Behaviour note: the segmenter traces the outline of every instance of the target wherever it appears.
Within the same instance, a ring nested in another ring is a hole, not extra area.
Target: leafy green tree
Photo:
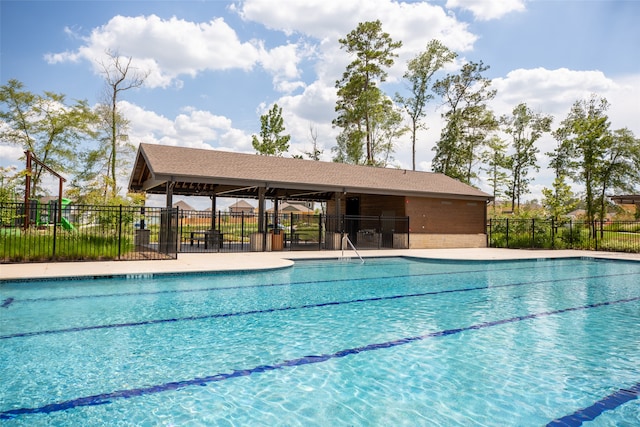
[[[118,108],[118,101],[122,92],[141,87],[148,76],[148,72],[144,73],[132,67],[132,58],[121,57],[117,52],[107,51],[108,60],[100,63],[106,84],[105,102],[96,109],[101,119],[101,128],[106,136],[100,139],[101,145],[93,154],[101,156],[100,160],[107,164],[105,182],[110,187],[108,197],[115,198],[118,193],[117,183],[118,171],[129,162],[135,149],[128,141],[127,129],[128,123]],[[124,162],[120,161],[121,156],[125,157]]]
[[[606,114],[609,104],[606,99],[593,95],[589,99],[576,101],[573,105],[566,119],[562,122],[560,127],[554,132],[554,136],[559,142],[558,152],[566,157],[562,162],[567,174],[576,182],[584,184],[585,188],[585,207],[587,220],[593,222],[600,211],[600,218],[604,217],[603,195],[607,188],[611,186],[613,177],[617,183],[626,176],[634,176],[623,164],[622,159],[631,159],[631,155],[624,147],[615,145],[621,142],[620,138],[614,138],[610,129],[610,123]],[[621,165],[620,170],[616,169],[612,175],[612,164]],[[595,224],[592,230],[592,236],[596,235]]]
[[[16,172],[16,168],[13,166],[8,166],[6,167],[0,167],[0,203],[5,203],[12,202],[16,201],[16,183],[18,176]]]
[[[579,201],[576,197],[567,183],[564,175],[560,174],[555,177],[553,184],[552,189],[546,188],[546,187],[542,189],[543,199],[543,205],[553,219],[557,221],[561,219],[577,208]]]
[[[282,109],[275,103],[267,114],[260,116],[261,126],[260,138],[253,134],[252,144],[257,153],[261,155],[276,156],[281,156],[288,150],[289,146],[290,135],[281,135],[285,131],[284,122],[282,116]]]
[[[385,69],[393,65],[394,59],[398,55],[393,51],[402,46],[402,42],[394,42],[388,34],[382,31],[382,25],[380,20],[358,23],[357,28],[348,34],[345,39],[340,39],[341,48],[356,56],[355,60],[349,64],[341,79],[336,84],[338,99],[335,110],[339,114],[332,124],[343,129],[338,144],[337,154],[334,160],[355,160],[354,155],[361,150],[354,146],[358,144],[365,146],[366,157],[365,164],[374,164],[373,116],[380,107],[387,108],[386,99],[376,84],[386,81],[387,73]]]
[[[511,210],[515,212],[519,209],[521,196],[529,192],[528,186],[531,179],[527,177],[531,169],[538,171],[537,156],[539,151],[535,144],[538,139],[545,133],[551,130],[552,117],[533,112],[525,103],[521,103],[513,109],[511,116],[503,115],[500,119],[504,132],[512,137],[513,154],[508,157],[508,165],[511,171],[511,177],[507,194],[511,197]]]
[[[372,114],[372,126],[371,126],[373,165],[380,167],[386,167],[393,159],[392,155],[395,150],[394,142],[409,130],[403,123],[402,115],[398,110],[394,108],[391,100],[387,98],[384,102],[380,104]]]
[[[362,138],[360,132],[356,129],[343,129],[336,139],[336,145],[330,149],[335,153],[333,160],[334,162],[345,163],[349,163],[357,165],[365,164],[364,146],[362,144]]]
[[[412,169],[416,170],[416,135],[418,130],[425,129],[422,119],[426,116],[425,105],[435,97],[431,92],[431,81],[435,73],[442,69],[444,65],[451,62],[457,57],[456,53],[451,51],[438,40],[431,40],[428,44],[426,50],[420,53],[412,59],[408,61],[407,70],[403,77],[409,82],[409,87],[410,95],[406,97],[396,94],[395,101],[401,105],[408,116],[410,120],[410,128],[412,144]]]
[[[34,94],[24,89],[24,85],[17,80],[12,79],[0,88],[0,119],[4,125],[0,127],[0,140],[21,146],[25,150],[31,151],[40,161],[59,173],[70,173],[74,171],[77,163],[77,148],[80,142],[95,137],[96,116],[84,100],[68,105],[64,95],[46,91],[41,95]],[[33,164],[30,193],[35,196],[39,193],[42,174],[44,170],[40,164]]]
[[[116,199],[120,190],[117,186],[117,178],[126,176],[130,171],[130,163],[136,148],[130,143],[126,134],[128,126],[126,120],[117,112],[116,116],[117,126],[119,134],[116,148],[117,152],[115,159],[111,154],[113,149],[110,123],[113,117],[110,108],[105,104],[98,104],[95,109],[99,122],[98,127],[99,131],[96,139],[97,143],[94,147],[78,154],[82,167],[71,182],[71,186],[77,194],[75,200],[84,200],[84,203],[99,204],[108,204],[111,199]],[[114,164],[116,176],[115,181],[112,175]]]
[[[434,84],[434,92],[442,98],[446,109],[442,115],[446,122],[441,133],[441,137],[434,148],[435,154],[432,165],[432,170],[454,178],[469,184],[476,176],[473,171],[473,167],[478,162],[482,147],[486,144],[489,133],[497,128],[497,122],[487,103],[496,96],[496,91],[489,89],[491,81],[481,75],[490,68],[480,63],[470,62],[462,66],[460,73],[448,75]]]
[[[614,131],[611,135],[611,144],[603,154],[603,160],[599,168],[600,178],[600,193],[598,199],[600,206],[599,210],[601,223],[603,221],[606,214],[607,199],[606,194],[607,190],[619,191],[623,193],[631,193],[635,191],[635,187],[640,181],[640,142],[628,128],[622,128]]]
[[[483,166],[480,168],[488,174],[487,180],[491,186],[493,198],[493,212],[495,216],[497,199],[503,196],[504,192],[503,188],[507,185],[508,176],[506,171],[508,168],[507,156],[506,152],[508,144],[495,135],[487,141],[486,149],[482,156]]]

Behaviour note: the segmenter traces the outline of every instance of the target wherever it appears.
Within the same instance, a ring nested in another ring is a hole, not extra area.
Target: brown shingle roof
[[[386,168],[382,168],[287,158],[150,144],[140,144],[129,186],[130,191],[146,191],[152,193],[164,193],[166,181],[175,182],[174,194],[200,194],[224,192],[228,195],[248,197],[256,196],[249,188],[266,187],[290,198],[313,199],[313,192],[330,194],[336,192],[395,195],[433,196],[459,198],[490,199],[491,195],[442,174]],[[301,197],[306,192],[309,197]]]

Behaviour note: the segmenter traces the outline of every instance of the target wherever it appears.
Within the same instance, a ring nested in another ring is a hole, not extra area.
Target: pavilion
[[[265,216],[265,200],[272,200],[277,214],[279,202],[300,201],[326,202],[328,216],[379,216],[385,218],[408,217],[410,240],[394,242],[394,247],[429,248],[460,247],[485,247],[486,241],[487,203],[493,198],[489,194],[442,174],[435,173],[268,156],[142,143],[139,147],[129,183],[129,191],[165,195],[167,208],[173,205],[173,195],[210,197],[212,203],[211,210],[216,212],[216,197],[225,197],[258,200],[258,216]],[[266,224],[261,224],[259,231],[264,233]],[[327,232],[336,232],[345,230],[330,230],[328,225]]]

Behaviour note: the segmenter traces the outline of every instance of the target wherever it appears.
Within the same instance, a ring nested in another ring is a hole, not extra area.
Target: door
[[[357,243],[357,233],[360,227],[358,216],[360,215],[360,201],[358,197],[350,197],[346,199],[346,206],[345,231],[351,241],[354,245]]]

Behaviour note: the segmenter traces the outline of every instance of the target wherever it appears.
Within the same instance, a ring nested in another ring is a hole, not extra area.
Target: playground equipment
[[[29,223],[40,227],[56,225],[60,225],[64,229],[70,231],[75,228],[69,219],[71,212],[71,205],[72,201],[63,197],[59,204],[58,200],[51,200],[47,203],[43,203],[39,200],[31,198],[28,209],[29,215]],[[25,212],[19,212],[21,217]]]
[[[39,226],[59,224],[66,230],[73,230],[74,227],[68,219],[70,212],[71,199],[62,198],[60,202],[61,209],[60,210],[61,213],[59,222],[57,219],[58,217],[58,200],[52,200],[43,205],[37,200],[36,213],[35,223]]]
[[[71,200],[62,198],[63,184],[66,180],[60,175],[35,157],[31,151],[25,151],[26,159],[25,192],[25,199],[23,217],[24,215],[24,229],[29,228],[30,224],[34,224],[38,226],[47,225],[54,225],[58,222],[57,218],[60,218],[59,222],[64,229],[69,230],[73,230],[73,226],[68,219],[63,216],[63,206],[69,213]],[[40,202],[32,199],[30,194],[31,188],[31,176],[33,172],[33,165],[34,163],[58,178],[59,186],[59,193],[58,200],[52,201],[48,203],[48,209],[41,209]]]

